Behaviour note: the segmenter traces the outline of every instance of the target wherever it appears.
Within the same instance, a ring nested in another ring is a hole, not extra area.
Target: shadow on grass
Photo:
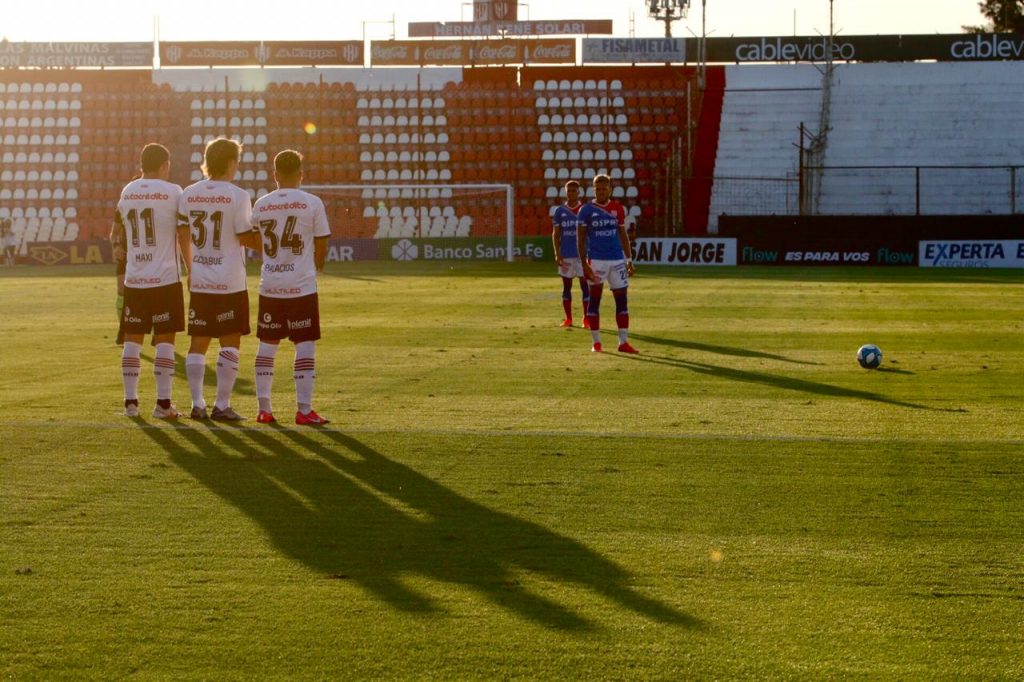
[[[934,408],[920,404],[892,399],[877,393],[846,388],[824,383],[759,372],[753,372],[675,358],[646,355],[624,355],[616,354],[613,356],[628,360],[659,364],[686,370],[705,375],[734,381],[759,384],[773,387],[825,396],[851,398],[876,402],[914,409],[934,411],[956,411]],[[890,370],[902,374],[903,370]]]
[[[879,367],[874,370],[881,373],[902,375],[909,376],[916,376],[916,373],[912,371],[899,369],[891,367],[886,366],[884,367]]]
[[[700,621],[661,602],[641,595],[629,586],[630,576],[623,568],[580,543],[534,523],[486,507],[397,462],[349,435],[325,429],[314,436],[283,428],[243,429],[185,427],[176,429],[142,428],[143,432],[159,445],[176,465],[261,526],[278,551],[330,579],[351,580],[392,607],[407,612],[433,612],[444,608],[426,593],[404,584],[403,577],[423,578],[470,588],[497,606],[551,629],[586,632],[598,627],[575,610],[571,603],[563,603],[523,586],[517,578],[521,571],[540,576],[546,581],[580,586],[604,597],[615,604],[662,623],[683,627],[701,627]]]
[[[701,351],[729,356],[766,359],[804,365],[820,365],[816,363],[791,359],[784,356],[757,351],[748,349],[708,344],[678,339],[669,339],[630,333],[630,339],[638,340],[646,343],[684,349]]]

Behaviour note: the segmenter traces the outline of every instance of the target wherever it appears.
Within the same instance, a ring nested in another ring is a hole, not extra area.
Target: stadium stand
[[[1011,175],[1022,172],[1024,121],[1007,113],[1024,106],[1024,81],[1020,62],[837,64],[827,89],[825,68],[811,65],[733,66],[725,68],[725,93],[709,223],[713,231],[720,214],[794,214],[797,210],[797,176],[801,123],[824,142],[816,163],[822,170],[804,175],[820,182],[811,211],[823,215],[954,214],[1009,213],[1014,205],[1009,194],[1015,187],[1017,212],[1022,204],[1021,183]]]
[[[777,203],[787,195],[779,190],[777,179],[796,180],[799,170],[798,155],[794,146],[798,142],[801,123],[817,131],[822,109],[821,72],[812,65],[749,65],[742,68],[727,68],[728,86],[725,91],[714,172],[715,182],[709,218],[709,229],[716,230],[718,215],[724,212],[736,213],[744,210],[759,214],[784,213],[788,207]],[[734,198],[737,193],[742,194],[744,201],[738,205]]]
[[[833,85],[831,126],[825,158],[827,167],[871,166],[895,168],[859,168],[848,172],[830,171],[823,174],[819,212],[825,214],[895,214],[915,212],[916,169],[921,166],[920,203],[922,214],[975,214],[1010,211],[1008,169],[990,167],[1024,165],[1024,118],[1009,113],[1019,111],[1024,101],[1024,84],[1019,63],[947,63],[838,65]],[[949,168],[975,165],[990,168]]]
[[[858,165],[915,166],[1020,164],[1024,119],[1012,115],[1024,102],[1020,63],[839,64],[827,90],[819,67],[793,65],[708,67],[703,94],[694,68],[654,66],[395,69],[330,69],[0,70],[0,207],[23,244],[34,241],[105,238],[119,190],[136,172],[138,150],[148,141],[163,141],[173,151],[172,180],[185,186],[199,177],[203,146],[217,135],[231,136],[245,144],[240,183],[254,199],[273,188],[272,156],[282,148],[297,148],[307,156],[307,184],[370,185],[368,189],[332,197],[329,216],[336,236],[381,237],[503,234],[505,221],[493,201],[454,201],[451,190],[400,190],[388,186],[423,183],[442,185],[509,183],[514,186],[517,234],[542,235],[550,231],[549,211],[569,178],[586,182],[600,172],[613,176],[616,193],[645,233],[679,228],[670,197],[684,186],[686,231],[714,230],[719,213],[792,213],[791,190],[798,167],[799,124],[816,132],[827,122],[827,142],[819,158],[829,167]],[[828,171],[821,177],[819,210],[824,213],[906,212],[905,179]],[[930,211],[985,212],[1006,203],[1003,169],[972,173],[930,170],[921,187]]]

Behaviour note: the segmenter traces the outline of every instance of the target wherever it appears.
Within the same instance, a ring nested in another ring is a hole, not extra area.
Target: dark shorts
[[[124,287],[124,305],[121,321],[121,329],[127,334],[163,334],[180,332],[185,329],[182,283],[178,283],[150,288],[140,288]]]
[[[229,294],[216,294],[191,292],[188,328],[188,336],[218,338],[234,334],[248,335],[250,332],[248,291],[242,291]]]
[[[295,298],[274,298],[260,295],[257,323],[257,337],[262,340],[278,340],[287,338],[296,343],[321,339],[318,300],[318,295],[315,293]]]

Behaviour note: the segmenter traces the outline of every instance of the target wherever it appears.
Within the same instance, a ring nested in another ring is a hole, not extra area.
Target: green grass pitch
[[[693,679],[764,678],[959,679],[1024,678],[1024,275],[1014,272],[847,269],[641,269],[629,290],[636,358],[615,353],[613,300],[604,297],[605,354],[593,354],[584,329],[561,330],[560,284],[550,264],[430,264],[331,264],[320,282],[324,339],[318,347],[315,407],[334,421],[328,429],[255,425],[254,337],[245,339],[234,406],[250,418],[241,428],[121,417],[119,351],[114,343],[113,276],[109,268],[19,269],[0,274],[0,677],[14,679]],[[278,418],[293,415],[292,350],[287,343],[278,355],[274,400]],[[882,370],[862,371],[853,355],[868,341],[885,351]],[[144,416],[153,405],[152,348],[146,346],[140,388]],[[180,338],[175,401],[188,411]]]

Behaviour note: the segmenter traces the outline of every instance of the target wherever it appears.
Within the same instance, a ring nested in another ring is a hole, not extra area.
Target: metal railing
[[[719,215],[1014,215],[1024,214],[1024,166],[961,165],[957,166],[865,166],[804,166],[803,173],[813,175],[820,184],[820,195],[815,202],[801,194],[813,191],[814,182],[801,182],[799,177],[772,178],[766,177],[714,177],[710,224],[715,226]]]
[[[1015,215],[1024,210],[1024,166],[1018,165],[858,165],[854,166],[806,166],[803,173],[815,175],[821,183],[820,197],[814,202],[804,202],[804,206],[813,206],[812,215]]]

